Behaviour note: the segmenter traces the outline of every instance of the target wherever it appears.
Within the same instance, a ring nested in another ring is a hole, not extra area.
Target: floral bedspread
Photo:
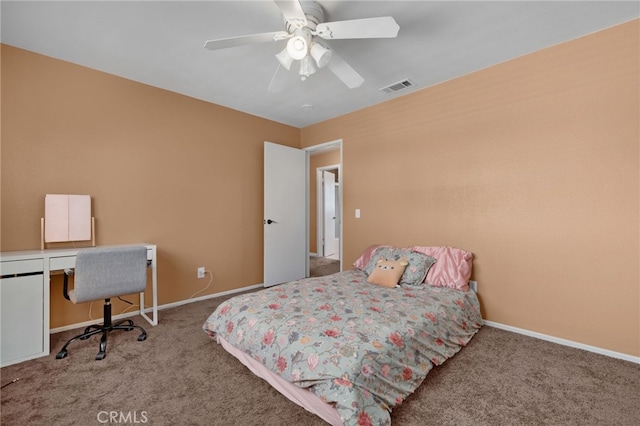
[[[234,297],[220,304],[202,327],[213,338],[217,334],[287,380],[314,393],[327,402],[334,404],[345,425],[391,425],[390,412],[392,407],[399,404],[419,386],[434,365],[439,365],[459,351],[482,326],[478,300],[474,292],[428,286],[388,288],[367,283],[365,273],[355,269],[323,277],[309,278]]]

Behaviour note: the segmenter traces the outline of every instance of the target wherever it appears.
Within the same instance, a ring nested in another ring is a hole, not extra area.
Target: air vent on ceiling
[[[395,93],[397,92],[414,86],[414,83],[408,79],[407,79],[400,81],[379,89],[381,91],[388,94]]]

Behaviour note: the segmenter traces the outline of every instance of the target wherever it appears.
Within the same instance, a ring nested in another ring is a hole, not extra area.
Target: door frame
[[[307,174],[306,209],[307,213],[306,234],[307,243],[306,248],[309,256],[310,226],[310,177],[311,173],[310,166],[310,156],[316,154],[335,149],[339,149],[339,178],[338,182],[339,198],[339,205],[340,218],[343,218],[343,185],[344,179],[343,166],[343,142],[341,138],[335,140],[319,144],[303,148],[306,153],[307,167]],[[339,253],[340,269],[342,272],[343,254],[343,220],[340,220],[339,233]],[[307,261],[307,276],[309,276],[309,266]]]

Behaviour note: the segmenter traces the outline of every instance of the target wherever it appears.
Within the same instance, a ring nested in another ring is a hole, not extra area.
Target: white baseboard
[[[263,283],[237,289],[221,292],[211,294],[162,305],[158,305],[158,311],[175,307],[190,303],[228,295],[264,287]],[[53,334],[65,331],[83,327],[102,322],[103,318],[97,318],[97,319],[50,329],[50,334]],[[112,316],[112,320],[114,321],[138,315],[140,311],[132,311]],[[152,312],[152,308],[146,308],[144,312],[148,313]]]
[[[159,306],[158,310],[171,308],[179,306],[186,304],[219,297],[242,292],[250,290],[264,287],[264,284],[260,283],[255,285],[227,291],[215,293],[194,298],[188,299]],[[151,312],[151,308],[147,308],[144,312]]]
[[[483,320],[483,323],[488,326],[520,334],[555,343],[566,346],[585,350],[591,352],[635,363],[640,365],[640,357],[630,355],[609,350],[576,342],[548,335],[498,323],[491,321]]]

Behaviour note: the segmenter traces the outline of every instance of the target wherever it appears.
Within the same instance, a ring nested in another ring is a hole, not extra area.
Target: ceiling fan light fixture
[[[392,16],[386,16],[329,22],[325,22],[323,8],[317,1],[287,0],[274,0],[281,13],[286,30],[207,40],[204,47],[210,50],[225,49],[244,45],[287,40],[286,47],[275,55],[279,64],[269,86],[269,91],[277,91],[283,84],[276,77],[282,69],[290,70],[294,61],[300,61],[299,74],[304,80],[325,66],[349,88],[353,89],[362,85],[365,79],[335,51],[325,45],[323,40],[395,38],[398,34],[399,26]]]
[[[331,57],[332,51],[317,43],[312,43],[311,50],[310,48],[310,53],[319,68],[323,67],[330,61]]]
[[[308,77],[316,72],[317,70],[316,66],[313,60],[310,56],[305,56],[300,63],[300,69],[299,73],[303,82]]]
[[[287,48],[288,53],[293,59],[297,60],[301,60],[306,57],[309,49],[308,43],[305,37],[300,36],[295,36],[288,40],[286,50]]]
[[[282,51],[275,55],[278,60],[282,66],[288,70],[290,70],[291,66],[292,62],[293,64],[294,59],[289,53],[287,47],[285,47]]]

